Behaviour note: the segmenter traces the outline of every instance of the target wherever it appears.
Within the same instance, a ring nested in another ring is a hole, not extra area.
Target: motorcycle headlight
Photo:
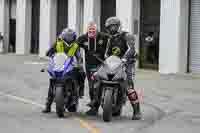
[[[54,66],[53,71],[64,71],[64,67],[66,66],[62,65],[60,66]]]

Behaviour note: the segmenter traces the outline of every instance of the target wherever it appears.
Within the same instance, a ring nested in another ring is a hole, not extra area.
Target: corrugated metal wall
[[[191,0],[191,17],[190,24],[191,22],[190,29],[190,68],[189,66],[190,72],[195,73],[200,73],[200,0]]]

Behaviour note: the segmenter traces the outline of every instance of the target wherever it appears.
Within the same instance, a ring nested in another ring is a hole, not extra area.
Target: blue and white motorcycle
[[[60,117],[64,117],[64,114],[66,108],[69,112],[76,112],[77,110],[79,97],[79,93],[78,76],[80,76],[78,73],[78,71],[75,66],[77,65],[77,63],[74,57],[68,56],[63,52],[64,53],[57,53],[53,55],[50,59],[50,62],[47,70],[50,76],[51,88],[53,92],[54,100],[56,104],[56,112],[59,118]]]

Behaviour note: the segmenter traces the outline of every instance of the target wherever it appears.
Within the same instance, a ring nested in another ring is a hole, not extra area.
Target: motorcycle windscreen
[[[122,62],[120,58],[116,56],[112,56],[108,57],[105,61],[105,65],[106,63],[105,67],[108,67],[104,69],[106,69],[113,73],[115,73],[115,72],[117,69],[118,68],[121,66]]]
[[[53,71],[55,71],[59,72],[64,71],[64,69],[65,65],[64,65],[68,57],[65,53],[59,53],[55,54],[55,56],[53,58]]]

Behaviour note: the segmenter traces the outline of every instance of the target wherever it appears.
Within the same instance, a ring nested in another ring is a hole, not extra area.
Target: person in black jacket
[[[94,109],[95,103],[94,97],[95,93],[95,89],[91,80],[90,79],[90,74],[92,74],[93,69],[97,69],[102,62],[98,60],[95,56],[98,56],[98,58],[103,60],[105,59],[104,57],[107,46],[107,44],[109,36],[106,34],[97,30],[95,22],[90,22],[88,26],[88,32],[82,35],[77,39],[77,44],[78,42],[79,46],[85,50],[85,61],[86,73],[88,80],[89,85],[89,89],[90,103],[87,105],[91,107],[91,109],[87,112],[85,112],[89,115],[92,114],[97,111]]]

